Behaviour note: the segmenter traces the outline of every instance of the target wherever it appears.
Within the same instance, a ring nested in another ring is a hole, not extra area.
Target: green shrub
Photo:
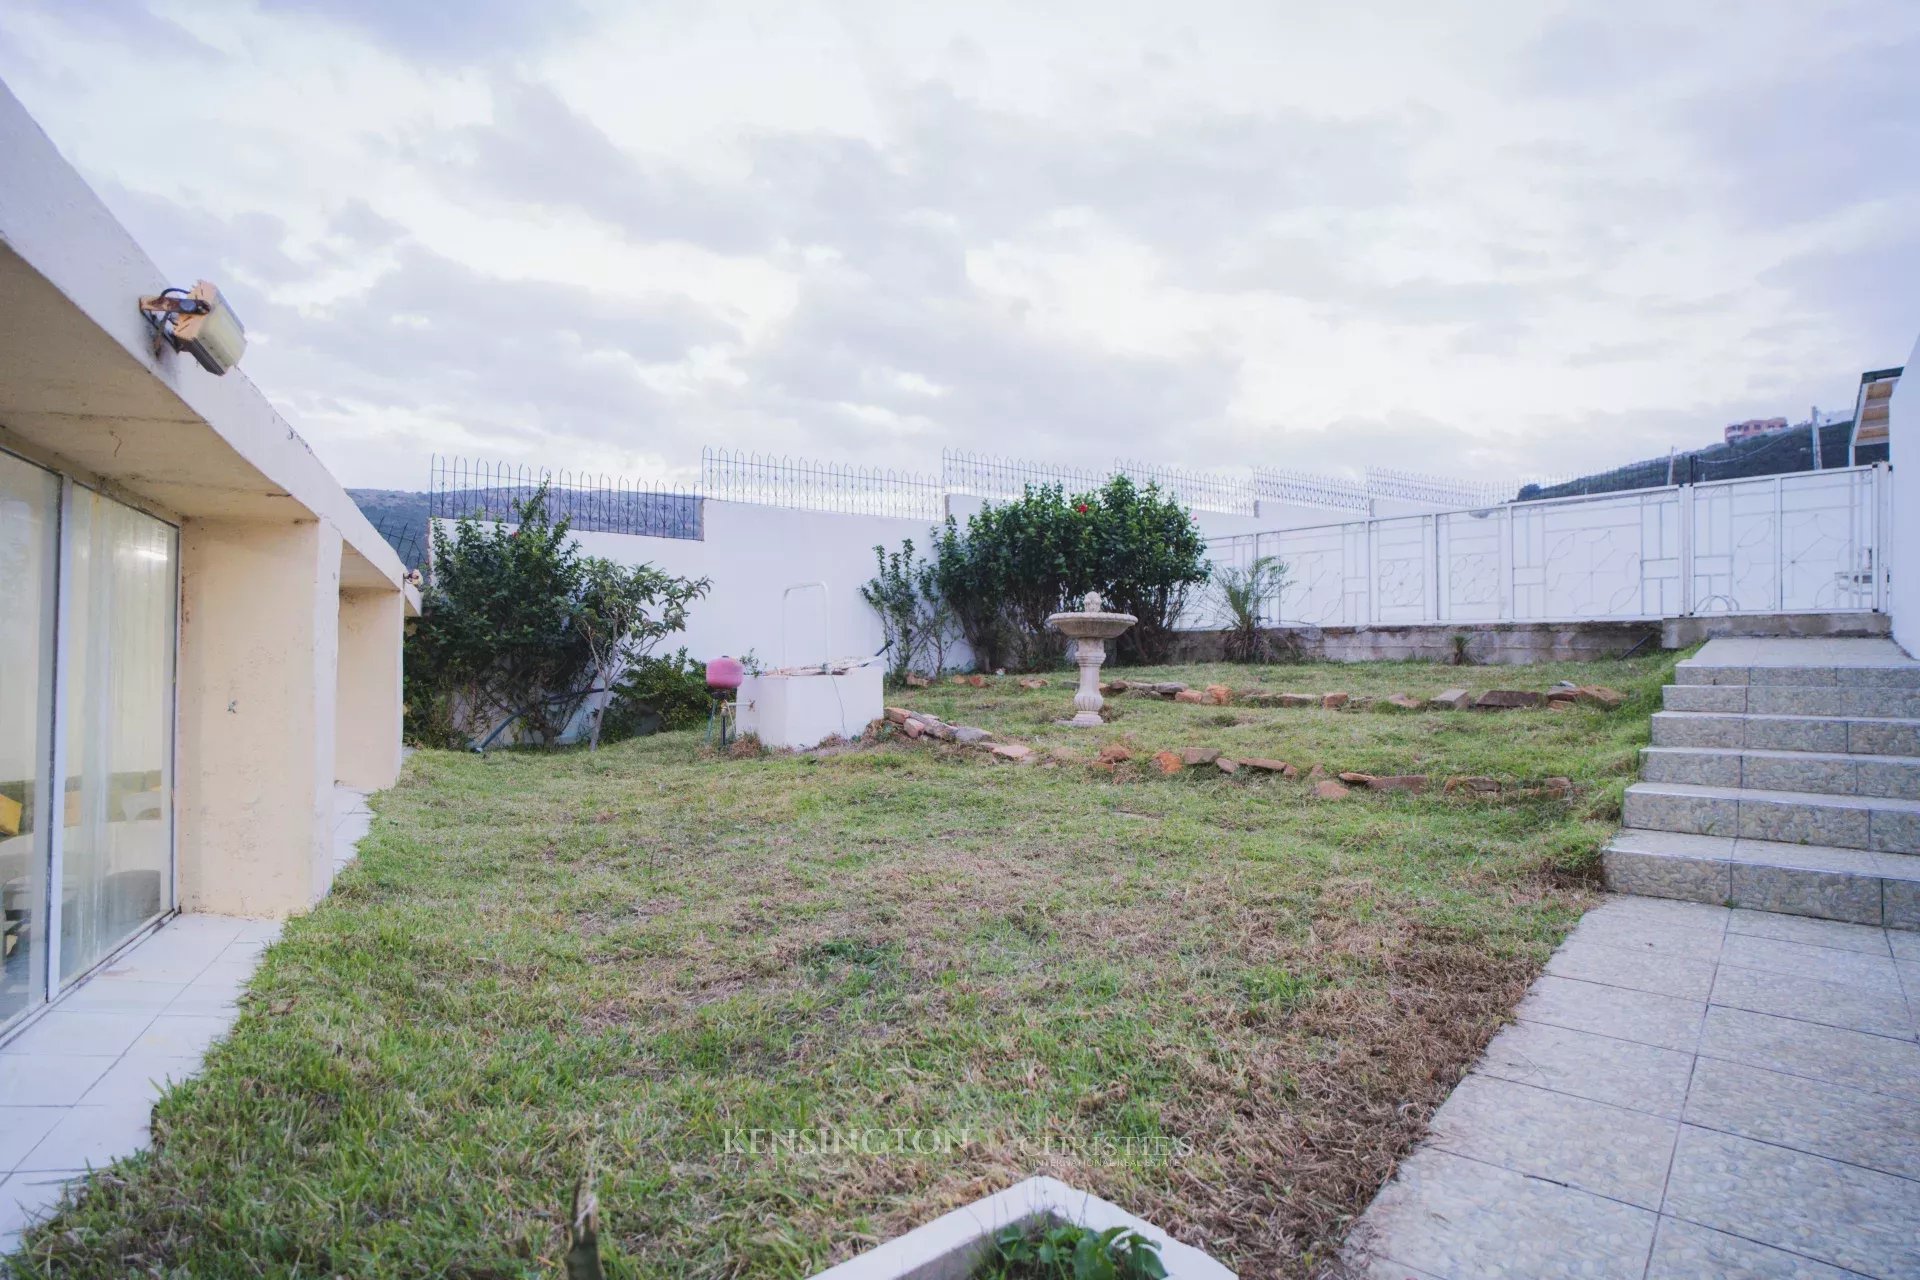
[[[515,507],[513,525],[462,518],[450,534],[443,524],[433,525],[433,575],[423,590],[422,613],[405,642],[404,655],[409,736],[427,746],[466,746],[466,731],[521,713],[529,733],[550,741],[572,715],[573,704],[551,700],[574,689],[591,656],[585,638],[572,624],[582,573],[577,542],[568,537],[568,521],[550,521],[544,485]]]
[[[1037,1228],[1006,1227],[996,1234],[991,1254],[974,1273],[974,1280],[1163,1280],[1168,1274],[1153,1240],[1120,1226],[1096,1232],[1086,1227],[1069,1223]]]
[[[550,520],[544,484],[515,505],[512,524],[466,518],[432,528],[433,574],[423,591],[422,616],[409,628],[404,650],[408,737],[424,745],[459,747],[516,718],[523,738],[552,743],[567,726],[590,695],[616,681],[629,666],[644,660],[658,640],[684,626],[687,604],[705,593],[708,583],[675,578],[648,564],[630,567],[582,554],[566,520]],[[597,733],[603,715],[589,727]]]
[[[634,662],[615,686],[613,697],[603,717],[602,739],[612,742],[662,729],[689,728],[704,723],[710,708],[710,695],[706,685],[704,664],[689,658],[684,647],[672,654],[646,657]]]
[[[863,599],[877,611],[887,646],[889,677],[896,686],[904,684],[906,675],[919,667],[936,676],[944,669],[946,651],[951,642],[956,624],[952,608],[936,587],[936,564],[917,557],[912,539],[903,540],[899,551],[889,552],[882,546],[875,546],[877,575],[859,589]]]
[[[1205,543],[1186,508],[1151,484],[1141,489],[1126,476],[1113,476],[1101,489],[1069,498],[1059,486],[1029,486],[1018,500],[986,506],[968,519],[964,532],[951,516],[935,540],[931,583],[948,605],[980,668],[1038,669],[1057,662],[1065,651],[1065,638],[1045,625],[1050,614],[1079,607],[1086,591],[1099,591],[1110,610],[1134,614],[1139,621],[1115,643],[1115,658],[1121,662],[1156,663],[1165,661],[1191,586],[1206,581]]]
[[[1099,590],[1110,610],[1134,614],[1139,621],[1115,642],[1117,660],[1123,663],[1160,664],[1170,660],[1175,628],[1187,605],[1189,591],[1207,580],[1206,543],[1187,508],[1152,484],[1141,488],[1125,475],[1115,475],[1096,493],[1080,496],[1075,503],[1087,508],[1091,524],[1091,588]]]
[[[1214,577],[1226,613],[1225,656],[1229,662],[1257,662],[1271,659],[1274,650],[1263,630],[1262,607],[1266,601],[1278,598],[1290,580],[1285,563],[1272,556],[1260,556],[1245,568],[1231,567],[1215,570]]]

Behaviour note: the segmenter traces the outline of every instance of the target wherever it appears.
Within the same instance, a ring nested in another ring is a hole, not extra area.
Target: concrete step
[[[1848,717],[1661,711],[1652,716],[1652,745],[1659,747],[1700,747],[1799,752],[1826,752],[1910,757],[1920,755],[1920,718]]]
[[[1889,656],[1886,662],[1867,664],[1817,665],[1728,665],[1691,659],[1676,664],[1675,682],[1685,685],[1828,687],[1863,689],[1920,690],[1920,663],[1900,655],[1888,645]]]
[[[1685,747],[1649,747],[1641,752],[1641,777],[1643,781],[1766,790],[1920,800],[1920,757]]]
[[[1619,832],[1601,853],[1607,886],[1618,892],[1688,900],[1911,930],[1920,929],[1920,858],[1855,849],[1806,844],[1783,844],[1749,839],[1632,830]]]
[[[1642,781],[1628,787],[1622,811],[1626,828],[1831,846],[1907,855],[1920,853],[1920,801],[1899,799]]]
[[[1678,684],[1665,686],[1662,703],[1666,710],[1689,712],[1864,718],[1920,718],[1920,691],[1898,688],[1813,686],[1771,686],[1728,684]]]

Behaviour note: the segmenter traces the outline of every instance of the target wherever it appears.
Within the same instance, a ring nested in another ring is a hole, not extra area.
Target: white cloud
[[[354,0],[158,0],[82,6],[24,0],[0,11],[0,73],[169,272],[219,275],[259,338],[248,368],[349,484],[418,486],[428,453],[480,450],[519,462],[684,474],[707,443],[927,469],[941,445],[1098,464],[1120,454],[1204,467],[1254,463],[1347,470],[1378,462],[1489,475],[1582,469],[1708,442],[1724,420],[1846,402],[1859,370],[1900,360],[1920,320],[1899,288],[1920,267],[1920,90],[1906,72],[1920,46],[1920,13],[1896,0],[1793,3],[1274,6],[1247,3],[906,6],[863,0],[778,7],[475,3],[449,23],[440,8]]]

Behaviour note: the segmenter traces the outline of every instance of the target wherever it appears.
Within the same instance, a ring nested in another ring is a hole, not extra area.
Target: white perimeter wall
[[[874,546],[895,550],[904,538],[924,557],[939,526],[932,520],[814,511],[705,499],[703,541],[595,532],[575,533],[584,553],[626,564],[651,563],[676,576],[711,579],[710,593],[691,607],[687,629],[661,643],[666,652],[684,646],[695,659],[752,653],[766,667],[782,665],[782,594],[790,584],[824,581],[828,591],[794,591],[787,612],[786,664],[874,655],[884,643],[879,620],[858,592],[876,573]],[[1341,514],[1324,509],[1262,502],[1259,516],[1197,511],[1192,514],[1204,538],[1215,538],[1327,523]],[[962,524],[984,504],[979,498],[950,494],[947,507]],[[948,668],[967,669],[972,653],[957,638],[946,654]],[[1189,626],[1207,625],[1197,616],[1186,619]]]
[[[676,576],[710,578],[711,592],[691,607],[687,630],[662,642],[665,651],[685,646],[693,658],[752,654],[768,668],[782,663],[782,592],[791,584],[824,580],[828,588],[824,602],[820,591],[794,592],[789,601],[787,663],[876,654],[884,642],[876,613],[861,598],[858,589],[876,575],[875,544],[895,550],[902,539],[911,538],[918,553],[926,554],[934,521],[812,511],[706,499],[704,503],[704,541],[593,532],[575,534],[584,552],[626,564],[651,563]],[[971,654],[958,642],[948,655],[948,666],[970,666]]]
[[[1920,459],[1920,341],[1916,342],[1890,403],[1890,458],[1893,463],[1890,546],[1890,610],[1894,639],[1911,655],[1920,656],[1920,573],[1906,566],[1920,566],[1920,465],[1902,465],[1902,450],[1911,447]]]

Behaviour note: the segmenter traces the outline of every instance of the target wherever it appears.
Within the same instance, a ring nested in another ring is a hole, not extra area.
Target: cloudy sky
[[[10,0],[0,8],[0,74],[173,280],[217,280],[250,328],[246,368],[348,485],[422,488],[434,451],[655,477],[686,476],[707,444],[936,471],[943,446],[1094,465],[1122,456],[1204,467],[1262,464],[1341,473],[1383,464],[1492,479],[1605,466],[1710,441],[1726,420],[1849,406],[1860,370],[1904,361],[1920,325],[1920,6],[1908,0],[1244,3],[605,3],[588,0]]]

